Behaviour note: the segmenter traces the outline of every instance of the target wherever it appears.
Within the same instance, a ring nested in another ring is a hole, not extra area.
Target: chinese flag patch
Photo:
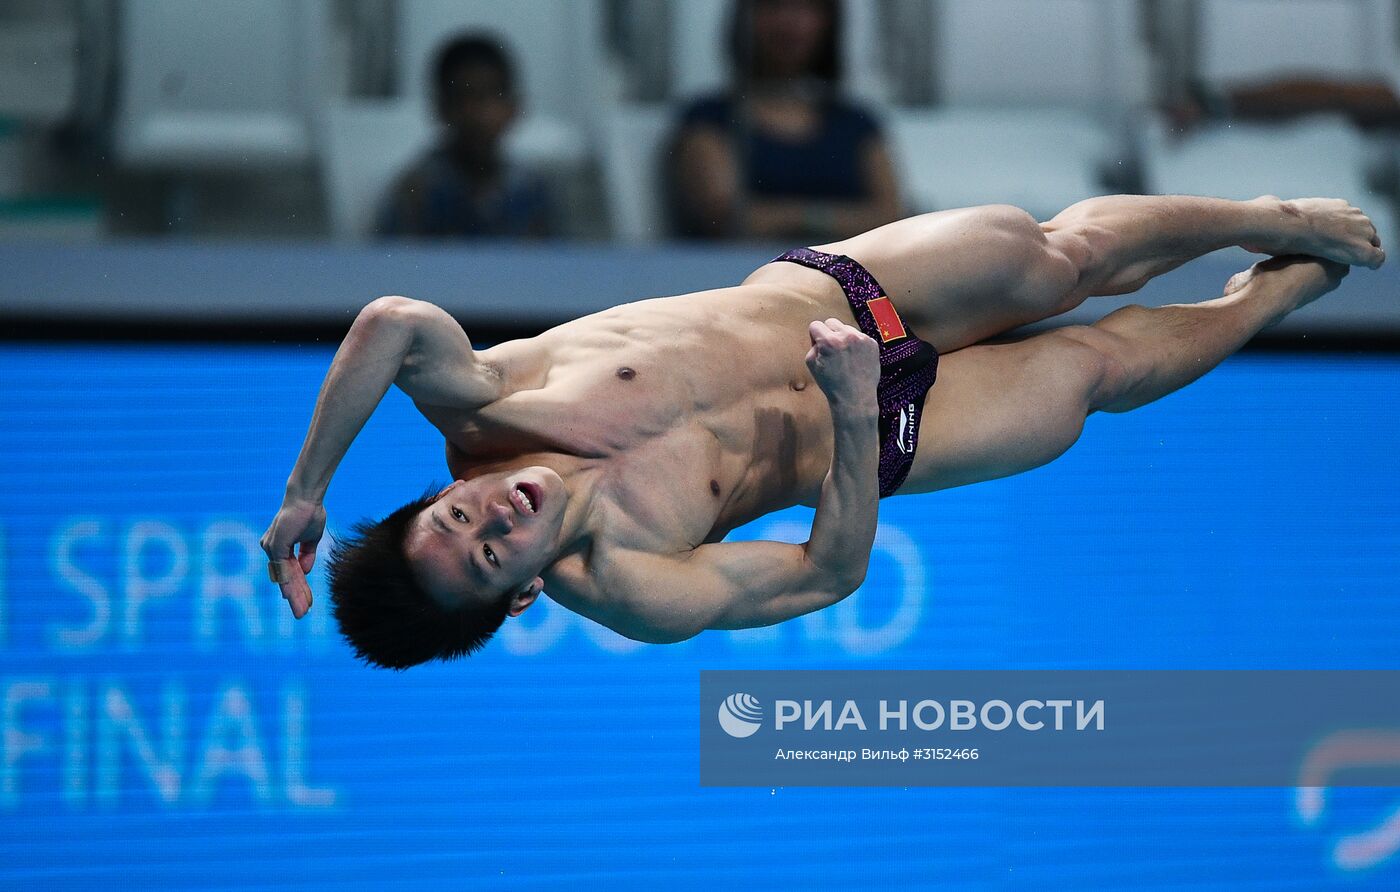
[[[906,337],[907,333],[897,312],[888,297],[883,296],[866,302],[877,325],[883,342],[888,342]]]

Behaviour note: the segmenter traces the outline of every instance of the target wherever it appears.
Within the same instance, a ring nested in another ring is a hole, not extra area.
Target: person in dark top
[[[679,234],[695,237],[791,239],[812,242],[844,237],[891,221],[900,215],[897,184],[880,126],[867,111],[841,97],[839,43],[841,9],[838,0],[737,0],[732,13],[729,52],[735,82],[726,93],[697,99],[682,112],[673,144],[668,172],[673,223]]]
[[[377,235],[389,237],[497,237],[520,238],[548,236],[555,230],[552,198],[543,178],[511,166],[502,153],[502,139],[520,112],[513,63],[499,42],[489,36],[476,35],[456,38],[439,51],[433,69],[436,113],[443,129],[439,142],[397,179],[380,208],[375,227]]]

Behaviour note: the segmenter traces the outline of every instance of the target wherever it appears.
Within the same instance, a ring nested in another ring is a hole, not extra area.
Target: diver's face
[[[405,544],[406,555],[421,583],[446,607],[460,606],[466,599],[493,602],[506,595],[528,589],[554,557],[568,494],[559,475],[547,467],[533,467],[489,474],[466,481],[459,480],[442,490],[414,521]]]

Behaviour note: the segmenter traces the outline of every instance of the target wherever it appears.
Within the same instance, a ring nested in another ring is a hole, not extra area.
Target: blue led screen
[[[871,574],[862,590],[841,606],[767,630],[707,633],[680,646],[638,646],[544,601],[468,662],[390,673],[358,666],[334,632],[318,567],[316,608],[298,624],[265,578],[258,538],[275,511],[332,350],[324,346],[4,346],[0,351],[0,888],[468,886],[482,884],[713,887],[922,887],[955,881],[1009,887],[1400,888],[1400,790],[1331,789],[1319,810],[1296,790],[910,789],[711,789],[698,786],[696,703],[700,668],[1395,668],[1400,631],[1400,539],[1396,523],[1400,358],[1332,355],[1237,357],[1190,389],[1130,415],[1091,417],[1081,443],[1053,465],[1012,479],[884,503]],[[440,438],[394,391],[346,458],[327,499],[332,531],[392,509],[446,476]],[[802,539],[811,512],[792,510],[761,520],[735,535]]]

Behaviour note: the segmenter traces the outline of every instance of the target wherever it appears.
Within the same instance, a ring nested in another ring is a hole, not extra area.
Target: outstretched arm
[[[326,519],[322,501],[334,472],[350,446],[391,385],[396,384],[417,402],[469,409],[483,407],[495,398],[500,382],[477,361],[465,332],[446,312],[430,304],[401,297],[383,297],[362,309],[336,354],[321,389],[306,438],[287,481],[283,504],[261,542],[271,562],[270,571],[299,619],[311,606],[311,595],[305,576],[310,572]]]
[[[619,632],[644,641],[667,642],[682,640],[708,628],[733,629],[770,625],[829,606],[851,594],[864,579],[876,530],[878,499],[878,435],[875,390],[879,375],[878,348],[869,337],[836,319],[812,323],[809,330],[813,345],[806,360],[831,405],[834,438],[832,463],[823,483],[809,540],[801,545],[765,541],[705,544],[682,557],[627,554],[620,559],[619,615],[603,618]]]

